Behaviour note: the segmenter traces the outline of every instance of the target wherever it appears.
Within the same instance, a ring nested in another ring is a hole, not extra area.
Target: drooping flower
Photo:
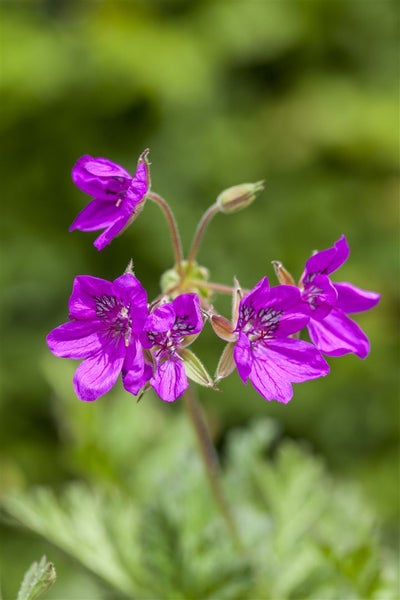
[[[322,353],[333,356],[340,356],[347,353],[353,353],[363,359],[368,355],[370,348],[369,340],[363,330],[346,314],[360,312],[370,309],[379,302],[380,295],[374,292],[361,289],[346,282],[338,283],[333,283],[327,275],[335,271],[348,259],[350,250],[344,234],[332,247],[316,253],[308,259],[299,285],[302,292],[302,298],[309,306],[311,310],[308,329],[311,340]]]
[[[87,155],[80,157],[72,169],[72,178],[75,185],[81,190],[94,198],[78,215],[70,227],[69,232],[77,229],[84,231],[92,231],[104,229],[103,233],[95,240],[94,245],[100,251],[106,246],[128,225],[134,220],[143,207],[149,187],[149,165],[147,159],[148,150],[145,150],[139,157],[137,169],[133,177],[123,168],[117,164],[105,158],[93,158]]]
[[[122,371],[124,388],[135,395],[142,388],[145,369],[142,346],[138,338],[148,314],[146,291],[132,273],[126,273],[111,282],[91,276],[77,276],[74,281],[72,293],[69,302],[69,321],[56,328],[47,335],[47,343],[52,353],[61,358],[84,359],[77,369],[73,379],[74,388],[77,395],[81,400],[92,401],[109,391]]]
[[[329,366],[315,347],[310,343],[289,337],[303,328],[308,323],[309,309],[301,300],[301,293],[295,286],[281,285],[271,288],[266,276],[246,295],[240,301],[236,326],[232,330],[231,339],[227,329],[227,323],[218,318],[214,331],[222,333],[222,337],[228,341],[233,340],[227,347],[227,351],[220,362],[220,369],[225,377],[231,369],[229,354],[233,352],[233,358],[241,378],[246,384],[249,379],[257,391],[267,400],[277,400],[284,403],[289,402],[293,394],[292,384],[305,381],[326,375],[329,370]]]
[[[161,399],[170,402],[175,400],[184,393],[188,386],[188,380],[182,355],[188,343],[187,336],[191,336],[200,332],[203,326],[199,300],[197,295],[192,293],[179,295],[172,302],[159,306],[148,317],[144,325],[144,333],[141,337],[143,345],[151,349],[154,360],[154,371],[149,382]]]

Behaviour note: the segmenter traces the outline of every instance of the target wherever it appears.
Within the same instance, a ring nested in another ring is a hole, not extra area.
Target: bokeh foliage
[[[171,201],[187,248],[199,217],[222,189],[244,181],[266,180],[266,190],[257,202],[243,213],[214,219],[198,259],[211,270],[213,280],[230,283],[234,275],[248,288],[266,274],[273,280],[272,259],[279,259],[297,277],[311,251],[329,246],[345,232],[353,252],[337,278],[383,294],[379,307],[357,319],[372,340],[372,353],[365,362],[351,356],[332,360],[330,377],[296,387],[294,400],[287,406],[265,403],[254,391],[241,385],[236,374],[221,385],[221,393],[198,390],[221,451],[230,427],[270,415],[292,439],[304,438],[322,455],[337,478],[357,480],[379,517],[387,547],[395,544],[398,515],[398,341],[395,324],[398,313],[398,191],[399,127],[397,74],[399,15],[392,0],[240,0],[34,1],[1,3],[1,191],[3,195],[1,229],[1,467],[6,490],[42,483],[56,488],[72,478],[88,478],[87,463],[101,482],[113,483],[107,448],[99,450],[88,434],[101,402],[112,412],[119,390],[93,405],[82,405],[73,395],[71,381],[45,347],[45,333],[65,319],[73,276],[85,273],[113,280],[133,257],[137,275],[154,297],[162,272],[171,266],[172,255],[163,218],[154,206],[148,206],[131,229],[100,254],[91,246],[92,234],[68,233],[67,228],[86,201],[70,182],[70,170],[78,155],[106,156],[133,170],[139,153],[147,146],[151,151],[153,188]],[[8,550],[5,565],[15,575],[13,591],[27,566],[43,552],[53,561],[49,548],[38,549],[37,540],[5,528]],[[198,341],[200,355],[212,372],[222,347],[208,329]],[[84,438],[71,449],[66,443],[66,418],[59,406],[65,395]],[[135,445],[129,420],[122,420],[120,426],[121,452],[134,455]],[[180,414],[180,402],[168,407],[149,397],[159,410]],[[141,422],[143,428],[157,427],[157,409],[149,423]],[[25,552],[22,568],[13,566]],[[53,383],[57,373],[65,388]],[[227,309],[227,302],[217,300],[217,306]],[[143,419],[138,407],[134,420]]]

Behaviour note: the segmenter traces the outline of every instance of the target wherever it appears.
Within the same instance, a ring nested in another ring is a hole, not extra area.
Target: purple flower
[[[146,292],[138,280],[130,273],[126,273],[112,282],[89,276],[79,276],[75,278],[69,304],[69,321],[56,328],[47,335],[47,343],[52,353],[62,358],[84,359],[75,372],[73,381],[75,392],[81,400],[92,401],[109,391],[122,371],[124,388],[135,395],[143,385],[144,367],[143,349],[138,337],[148,314]]]
[[[284,403],[289,402],[293,395],[292,382],[300,382],[326,375],[329,370],[329,366],[315,347],[311,343],[288,337],[301,329],[308,323],[309,309],[301,300],[301,293],[295,286],[281,285],[271,288],[266,276],[240,301],[238,319],[235,330],[238,337],[233,354],[240,377],[246,384],[249,379],[258,392],[267,400],[275,399]]]
[[[336,270],[347,260],[350,250],[346,239],[343,235],[332,247],[319,252],[310,257],[306,263],[305,270],[300,281],[303,300],[307,302],[311,310],[308,330],[311,339],[318,349],[326,355],[339,356],[348,353],[354,353],[364,359],[369,353],[370,346],[368,338],[362,330],[347,314],[368,310],[377,304],[380,298],[379,294],[358,288],[348,283],[332,283],[328,275]]]
[[[104,229],[103,233],[95,240],[94,245],[98,250],[102,250],[108,244],[138,215],[144,204],[145,198],[149,188],[149,166],[147,160],[148,149],[139,156],[137,169],[133,178],[125,169],[110,160],[103,158],[95,158],[85,155],[78,159],[72,170],[72,179],[77,187],[94,198],[78,215],[70,227],[69,231],[76,229],[84,231],[92,231],[100,229]]]
[[[185,338],[201,331],[203,324],[198,296],[194,294],[182,294],[169,303],[156,308],[148,317],[144,325],[144,334],[141,339],[144,346],[151,348],[155,363],[154,372],[150,379],[150,384],[162,400],[170,402],[182,395],[188,386],[188,381],[180,351],[189,344]]]

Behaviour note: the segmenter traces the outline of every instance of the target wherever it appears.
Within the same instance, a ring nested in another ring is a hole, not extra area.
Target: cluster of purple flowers
[[[150,387],[165,401],[173,401],[182,395],[189,385],[188,377],[198,383],[212,387],[236,368],[243,382],[250,382],[265,399],[287,403],[293,396],[292,384],[314,379],[327,374],[330,368],[323,355],[336,356],[353,353],[364,359],[369,351],[368,337],[347,314],[368,310],[378,303],[380,295],[356,287],[346,282],[335,283],[328,277],[348,259],[350,249],[343,235],[332,247],[316,253],[307,260],[304,271],[298,286],[280,263],[274,262],[280,285],[271,287],[266,276],[245,294],[237,285],[232,288],[233,314],[232,322],[216,313],[208,297],[200,292],[208,281],[188,286],[188,268],[179,264],[179,272],[186,286],[174,285],[149,305],[146,291],[130,268],[113,282],[85,275],[76,277],[69,303],[69,320],[49,333],[47,343],[53,354],[60,357],[82,360],[74,376],[74,389],[79,399],[91,401],[110,391],[121,373],[124,388],[134,395],[140,395]],[[136,218],[148,196],[150,188],[149,166],[146,151],[139,158],[137,170],[133,178],[120,166],[104,158],[81,157],[74,166],[72,176],[74,184],[93,198],[73,222],[71,228],[85,231],[104,230],[94,243],[100,251]],[[208,319],[215,333],[227,342],[214,378],[210,377],[203,365],[188,347],[197,337]],[[310,342],[299,339],[299,331],[308,328]],[[228,198],[233,198],[236,211],[241,199],[230,189]],[[248,205],[250,197],[247,186],[244,200]],[[229,200],[224,208],[229,211]]]
[[[69,304],[69,321],[50,332],[47,338],[48,347],[57,357],[83,359],[74,376],[74,389],[80,399],[89,401],[95,400],[112,388],[121,372],[124,388],[135,396],[148,382],[163,400],[173,401],[184,392],[188,385],[187,379],[180,355],[188,336],[199,333],[203,325],[198,297],[194,294],[182,294],[171,302],[163,304],[149,314],[147,293],[137,278],[130,271],[111,282],[90,276],[76,276]]]

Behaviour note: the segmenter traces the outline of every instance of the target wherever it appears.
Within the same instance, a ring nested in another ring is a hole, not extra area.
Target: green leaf
[[[136,527],[136,512],[130,500],[116,491],[109,492],[101,489],[91,489],[84,485],[70,484],[59,499],[49,488],[36,488],[28,494],[12,493],[4,501],[4,507],[13,517],[69,554],[115,589],[131,598],[135,591],[135,586],[132,574],[137,556],[133,534]],[[125,563],[130,564],[128,569]]]
[[[35,561],[25,573],[17,598],[17,600],[35,600],[48,591],[56,581],[56,572],[53,563],[47,561],[46,557],[44,555],[39,562]]]

